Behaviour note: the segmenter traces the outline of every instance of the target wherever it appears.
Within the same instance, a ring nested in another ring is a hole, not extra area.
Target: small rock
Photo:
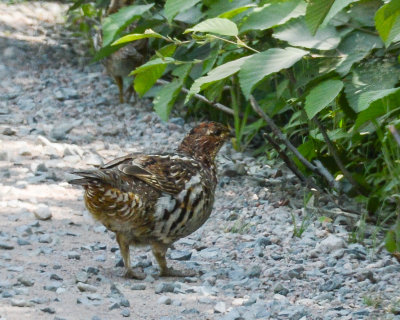
[[[343,239],[331,234],[318,245],[318,249],[322,251],[322,252],[329,253],[334,251],[345,247],[346,245],[344,240]]]
[[[124,298],[121,298],[120,302],[119,302],[121,306],[126,307],[130,307],[130,303],[128,299],[127,301],[127,299],[123,297]]]
[[[86,273],[87,272],[82,271],[78,272],[75,276],[75,279],[76,283],[80,283],[79,282],[83,283],[87,283],[88,279],[88,274]]]
[[[77,284],[77,288],[82,292],[93,292],[91,293],[97,292],[97,288],[96,287],[85,283],[79,282]]]
[[[20,276],[18,279],[18,282],[25,286],[29,287],[33,286],[35,282],[34,281],[33,279],[28,278],[24,276]]]
[[[27,245],[31,245],[31,242],[27,241],[27,240],[20,238],[18,238],[17,241],[18,245],[22,246]]]
[[[46,307],[41,309],[40,310],[46,313],[53,314],[56,312],[54,308],[50,307]]]
[[[137,283],[139,284],[134,284],[131,286],[131,290],[144,290],[146,289],[146,285],[141,283]]]
[[[78,252],[74,251],[70,251],[69,253],[68,251],[68,259],[71,259],[80,260],[80,254]]]
[[[40,204],[33,212],[36,218],[43,221],[48,220],[52,218],[52,214],[48,206],[41,204]]]
[[[185,261],[190,260],[191,256],[192,256],[192,252],[188,251],[182,251],[174,250],[173,252],[172,250],[170,257],[172,260]]]
[[[325,283],[320,286],[320,291],[332,291],[341,287],[343,283],[343,278],[336,276],[334,276],[326,281]]]
[[[50,276],[50,280],[62,281],[64,279],[56,274],[51,274]]]
[[[2,134],[4,135],[11,136],[12,136],[16,134],[16,131],[14,129],[7,127],[3,130]]]
[[[33,306],[33,303],[29,301],[27,301],[23,299],[11,299],[11,304],[12,306],[21,307],[29,307]]]
[[[119,309],[120,308],[120,304],[116,302],[112,304],[109,308],[109,310]]]
[[[52,241],[52,239],[50,235],[48,234],[44,234],[40,236],[38,240],[40,244],[41,243],[51,243]]]
[[[262,271],[261,266],[257,265],[253,266],[252,267],[248,273],[247,275],[251,278],[259,278],[261,274]]]
[[[122,310],[120,314],[124,317],[129,317],[130,315],[130,311],[127,309],[123,309],[125,310]]]
[[[221,301],[217,303],[214,307],[214,313],[225,313],[226,311],[226,306],[225,302],[221,302]]]
[[[60,288],[62,284],[58,282],[53,282],[49,284],[48,284],[43,287],[45,289],[43,290],[47,290],[50,291],[55,292]]]
[[[280,283],[278,283],[274,288],[274,290],[273,288],[274,293],[277,293],[281,295],[286,296],[289,292],[289,290]]]
[[[14,246],[5,242],[1,241],[0,242],[0,249],[9,250],[15,249],[14,248]]]
[[[166,296],[162,296],[156,301],[160,304],[171,305],[172,301],[171,298],[170,298]]]
[[[163,282],[163,283],[158,284],[155,289],[155,292],[156,294],[170,292],[174,292],[175,287],[176,287],[180,288],[180,284],[167,282]]]

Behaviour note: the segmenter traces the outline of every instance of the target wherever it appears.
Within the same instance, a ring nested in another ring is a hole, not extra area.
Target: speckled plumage
[[[214,160],[217,153],[229,135],[228,129],[222,125],[214,122],[201,124],[193,129],[185,138],[175,153],[156,154],[132,154],[113,160],[97,170],[75,172],[83,178],[70,181],[70,183],[81,185],[85,188],[85,203],[92,216],[116,234],[125,263],[127,276],[141,278],[130,269],[129,245],[151,245],[155,256],[161,268],[161,275],[178,275],[178,273],[166,266],[165,255],[167,248],[175,241],[190,234],[199,228],[208,218],[212,210],[217,179]]]

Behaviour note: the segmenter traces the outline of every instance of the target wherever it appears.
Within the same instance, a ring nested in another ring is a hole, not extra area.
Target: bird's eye
[[[217,136],[221,135],[222,132],[221,129],[217,129],[215,132],[215,136],[216,134]]]

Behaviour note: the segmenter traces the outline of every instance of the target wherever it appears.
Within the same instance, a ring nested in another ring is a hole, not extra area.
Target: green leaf
[[[153,57],[154,59],[149,61],[145,64],[135,69],[131,74],[135,74],[134,84],[134,88],[137,93],[142,96],[150,89],[163,74],[168,64],[175,62],[175,59],[168,57],[173,55],[177,46],[169,44],[165,46],[158,51],[158,54],[165,58],[157,58]]]
[[[332,6],[335,0],[310,0],[308,3],[305,18],[308,27],[312,35],[315,35],[319,27],[324,20]]]
[[[202,0],[167,0],[164,7],[164,14],[170,23],[172,21],[175,16],[179,13],[183,12],[199,3]]]
[[[294,46],[298,46],[306,48],[324,50],[331,50],[336,48],[340,42],[340,38],[336,31],[334,27],[328,25],[326,28],[318,30],[316,34],[312,36],[303,18],[298,18],[283,25],[276,28],[273,37],[283,41],[287,41],[290,45]]]
[[[207,16],[211,18],[219,16],[224,13],[227,12],[231,11],[237,8],[243,7],[249,4],[253,4],[253,0],[233,0],[235,1],[227,0],[211,0],[209,4],[209,8],[205,13]]]
[[[400,40],[400,7],[398,4],[399,0],[396,0],[384,5],[376,12],[375,19],[376,28],[378,31],[380,36],[384,42],[387,47],[394,41]]]
[[[219,66],[212,70],[205,76],[199,78],[195,80],[191,87],[189,92],[186,98],[185,103],[195,94],[199,92],[203,89],[215,82],[226,78],[234,74],[239,71],[244,62],[252,56],[247,56],[226,63]]]
[[[308,52],[300,49],[288,47],[287,49],[273,48],[268,50],[251,56],[241,67],[239,74],[240,85],[245,96],[248,98],[252,90],[256,84],[267,76],[271,74],[290,67],[302,58]]]
[[[356,22],[362,26],[369,27],[375,27],[374,18],[375,14],[382,5],[382,0],[362,0],[364,1],[359,1],[353,4],[349,12],[350,17]]]
[[[287,1],[281,2],[276,2],[267,4],[261,8],[254,9],[254,11],[240,27],[240,32],[244,32],[250,30],[264,30],[276,26],[281,25],[285,23],[291,19],[304,15],[306,11],[306,3],[302,0],[291,0]]]
[[[353,68],[351,73],[344,78],[345,88],[345,93],[350,106],[357,113],[366,109],[365,100],[369,96],[363,97],[364,101],[359,102],[361,95],[366,92],[381,90],[392,89],[399,80],[399,73],[400,69],[394,62],[394,58],[390,59],[380,60],[376,59],[367,63],[361,64]]]
[[[252,8],[256,6],[257,5],[251,4],[248,5],[230,10],[219,15],[217,16],[220,18],[225,18],[230,19],[241,13],[246,11],[250,8]]]
[[[132,71],[130,75],[136,75],[136,74],[145,72],[149,69],[151,69],[155,66],[161,66],[159,65],[165,66],[168,64],[176,62],[175,58],[165,57],[163,58],[158,58],[151,60],[144,64],[138,67],[134,70]]]
[[[115,41],[110,45],[114,46],[120,44],[121,44],[138,40],[146,38],[159,38],[163,39],[164,37],[150,29],[148,29],[142,34],[130,34],[126,35]]]
[[[168,84],[164,85],[160,91],[157,94],[153,101],[154,105],[154,108],[156,112],[160,117],[163,121],[168,121],[171,110],[176,99],[180,92],[182,86],[182,82],[177,78]]]
[[[305,105],[305,110],[307,115],[310,120],[319,112],[329,105],[338,95],[343,88],[343,82],[339,80],[327,80],[322,82],[312,89],[306,98]]]
[[[389,230],[391,231],[388,231],[385,237],[385,248],[386,246],[387,251],[391,253],[396,252],[397,246],[396,239],[396,235],[394,231],[393,230]]]
[[[227,19],[223,18],[212,18],[201,22],[193,27],[186,30],[184,33],[193,32],[198,32],[213,33],[221,35],[232,36],[238,36],[238,29],[235,23]]]
[[[341,11],[350,4],[359,1],[357,0],[335,0],[330,9],[328,13],[320,26],[321,27],[325,27],[329,22],[332,18],[333,18]]]
[[[358,101],[358,112],[362,111],[366,109],[374,102],[378,100],[393,94],[400,92],[400,88],[391,88],[393,89],[389,89],[372,91],[365,92],[360,94]]]
[[[154,6],[154,4],[147,5],[134,5],[121,8],[118,12],[110,15],[105,18],[102,24],[103,36],[103,47],[108,45],[113,41],[116,35],[124,29],[136,19],[140,17],[144,13]]]
[[[360,61],[366,57],[373,49],[382,48],[383,44],[379,37],[375,35],[368,34],[364,32],[358,31],[352,31],[340,44],[337,50],[341,53],[342,59],[337,63],[336,71],[343,76],[349,72],[351,68],[354,63]]]

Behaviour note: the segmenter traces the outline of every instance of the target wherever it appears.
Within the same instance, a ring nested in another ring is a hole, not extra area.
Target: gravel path
[[[236,153],[229,144],[221,150],[219,158],[220,180],[214,211],[208,222],[194,234],[178,242],[175,249],[169,251],[169,262],[177,268],[195,268],[199,273],[199,277],[180,279],[158,279],[155,261],[147,248],[134,249],[133,265],[144,267],[148,277],[143,281],[127,280],[122,277],[121,259],[114,235],[93,221],[84,208],[81,190],[67,184],[68,172],[80,168],[88,168],[129,152],[167,151],[178,143],[193,124],[186,124],[178,117],[167,123],[161,122],[146,101],[130,105],[118,105],[117,88],[99,64],[86,66],[82,61],[62,25],[65,7],[55,2],[28,2],[11,5],[0,3],[0,319],[123,319],[244,319],[400,319],[400,265],[380,247],[374,247],[367,238],[365,246],[349,242],[352,221],[343,217],[320,222],[316,215],[303,208],[303,196],[305,192],[296,179],[283,168],[272,167],[246,154]],[[301,238],[293,237],[293,219],[307,227]],[[329,212],[334,208],[322,199],[318,205]]]

